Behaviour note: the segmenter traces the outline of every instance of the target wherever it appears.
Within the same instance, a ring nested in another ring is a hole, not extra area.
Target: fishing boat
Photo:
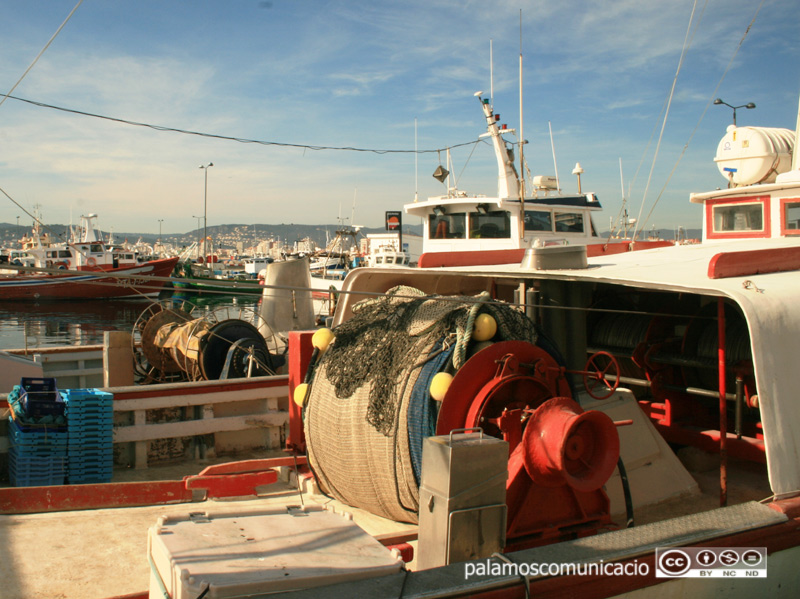
[[[134,297],[158,295],[177,263],[177,258],[167,258],[154,260],[142,260],[137,252],[124,246],[107,244],[94,226],[95,213],[81,217],[80,233],[68,242],[59,243],[51,241],[47,234],[42,234],[38,225],[34,227],[32,237],[26,238],[22,249],[34,260],[32,266],[15,266],[11,264],[0,273],[0,300],[66,300]]]
[[[499,118],[488,99],[481,98],[482,92],[476,92],[488,127],[485,135],[492,142],[498,169],[498,188],[496,197],[477,195],[460,190],[451,183],[449,170],[439,165],[433,177],[447,184],[447,194],[404,205],[407,214],[421,218],[423,225],[423,252],[418,265],[424,267],[518,263],[522,260],[525,250],[533,245],[586,245],[589,256],[666,246],[672,242],[660,240],[642,240],[601,238],[591,216],[603,209],[595,193],[582,193],[580,179],[583,170],[578,163],[574,170],[578,178],[578,194],[563,194],[557,176],[533,176],[530,197],[518,174],[512,146],[503,136],[516,134],[515,130],[499,124]],[[527,167],[521,163],[520,170]]]
[[[716,158],[731,187],[690,196],[703,213],[703,242],[589,257],[587,245],[530,247],[518,264],[353,269],[345,280],[330,332],[290,331],[288,377],[253,380],[290,397],[286,438],[291,457],[212,467],[197,477],[154,484],[0,490],[0,504],[9,513],[8,543],[55,533],[71,539],[64,526],[92,527],[91,544],[104,543],[104,552],[90,551],[80,542],[44,544],[34,555],[15,554],[5,586],[19,585],[20,573],[34,572],[54,590],[63,561],[93,596],[263,596],[280,590],[292,597],[452,597],[750,595],[794,597],[799,586],[800,525],[800,413],[796,399],[796,356],[800,354],[800,235],[800,175],[794,135],[791,162],[775,170],[777,147],[764,155],[756,142],[774,137],[768,129],[741,127],[727,132]],[[133,540],[143,535],[142,518],[149,528],[147,554],[129,558]],[[121,389],[119,410],[145,405]],[[159,396],[158,386],[146,392],[157,403],[177,392],[172,385]],[[108,582],[109,567],[127,560],[124,574]],[[18,513],[70,509],[63,515]],[[155,508],[125,507],[144,503],[160,504]]]
[[[202,294],[223,295],[259,295],[263,289],[258,285],[257,275],[251,275],[248,271],[223,268],[222,265],[215,267],[217,263],[212,263],[208,265],[195,263],[191,261],[183,261],[177,265],[175,276],[172,282],[175,289]]]

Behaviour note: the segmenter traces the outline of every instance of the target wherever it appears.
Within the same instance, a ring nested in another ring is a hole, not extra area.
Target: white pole
[[[418,200],[418,144],[417,123],[417,119],[415,116],[414,122],[415,154],[415,192],[414,201],[417,202]]]
[[[494,40],[490,39],[490,103],[494,106],[493,95],[493,41]]]
[[[548,125],[549,129],[551,144],[551,150],[553,157],[555,173],[557,184],[557,188],[559,193],[561,192],[560,183],[557,166],[555,149],[554,148],[554,143],[552,131],[551,123],[552,122],[548,121]]]

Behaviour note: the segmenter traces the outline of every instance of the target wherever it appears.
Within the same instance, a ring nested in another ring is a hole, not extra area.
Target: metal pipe
[[[720,507],[727,506],[727,413],[726,390],[726,334],[725,307],[724,298],[720,297],[717,302],[718,322],[718,357],[719,379],[719,411],[720,421],[719,425],[720,437]]]
[[[741,433],[742,417],[742,408],[744,401],[744,382],[742,377],[737,376],[735,380],[736,389],[735,398],[735,431],[737,439],[741,439],[742,435]]]
[[[708,397],[719,398],[719,392],[693,387],[687,387],[665,384],[661,386],[666,389],[702,397]],[[646,387],[651,387],[652,383],[645,379],[621,376],[620,383],[631,385]],[[738,396],[729,393],[724,396],[727,401],[736,401]]]

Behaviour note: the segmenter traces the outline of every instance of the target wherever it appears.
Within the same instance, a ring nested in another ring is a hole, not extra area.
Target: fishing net
[[[396,520],[417,521],[420,446],[435,424],[436,410],[420,403],[433,404],[427,391],[431,376],[442,370],[456,371],[463,365],[468,355],[475,318],[481,313],[493,315],[499,328],[493,340],[525,340],[535,344],[537,337],[535,326],[525,315],[508,305],[491,301],[487,293],[476,296],[427,296],[417,289],[402,286],[391,289],[382,297],[363,301],[353,306],[353,317],[335,329],[335,340],[318,364],[306,406],[305,425],[309,458],[320,483],[327,492],[343,502]],[[436,366],[424,368],[433,359]],[[409,412],[413,421],[409,432]]]

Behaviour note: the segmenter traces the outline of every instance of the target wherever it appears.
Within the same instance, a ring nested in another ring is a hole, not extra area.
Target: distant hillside
[[[223,247],[233,247],[234,240],[250,245],[269,238],[279,239],[284,244],[290,244],[307,237],[311,239],[319,246],[325,246],[326,240],[335,238],[338,225],[282,224],[236,224],[216,225],[208,227],[208,234]],[[7,246],[16,242],[30,231],[30,227],[0,222],[0,246]],[[163,234],[163,242],[179,246],[186,246],[199,239],[204,231],[195,229],[181,234]],[[147,243],[154,244],[158,239],[158,235],[150,233],[120,232],[114,231],[114,239],[119,242],[127,240],[134,243],[140,238]],[[51,237],[65,236],[68,230],[67,225],[46,225]],[[670,229],[655,229],[660,239],[671,240],[675,238],[675,231]],[[685,229],[682,234],[689,239],[701,239],[702,229]],[[422,235],[422,225],[403,225],[404,232]],[[361,233],[365,235],[369,233],[386,233],[384,228],[362,228]],[[646,239],[653,231],[647,229],[641,237]],[[608,237],[608,231],[598,233],[602,237]],[[103,235],[106,239],[109,232],[103,231]]]
[[[219,242],[225,248],[232,239],[249,244],[271,238],[280,239],[282,243],[289,244],[307,237],[313,240],[317,245],[324,246],[327,240],[335,237],[338,224],[321,225],[283,224],[231,224],[208,226],[208,235]],[[30,227],[0,222],[0,245],[6,246],[17,241],[30,231]],[[163,234],[163,242],[180,246],[188,245],[202,237],[203,231],[195,229],[181,234]],[[113,231],[114,239],[119,242],[127,240],[135,243],[140,237],[144,242],[152,244],[158,240],[159,234]],[[67,234],[68,225],[48,224],[46,229],[52,237],[63,237]],[[404,232],[421,234],[422,229],[421,225],[403,227]],[[385,233],[385,228],[362,228],[360,233]],[[102,231],[103,237],[108,238],[108,231]]]

